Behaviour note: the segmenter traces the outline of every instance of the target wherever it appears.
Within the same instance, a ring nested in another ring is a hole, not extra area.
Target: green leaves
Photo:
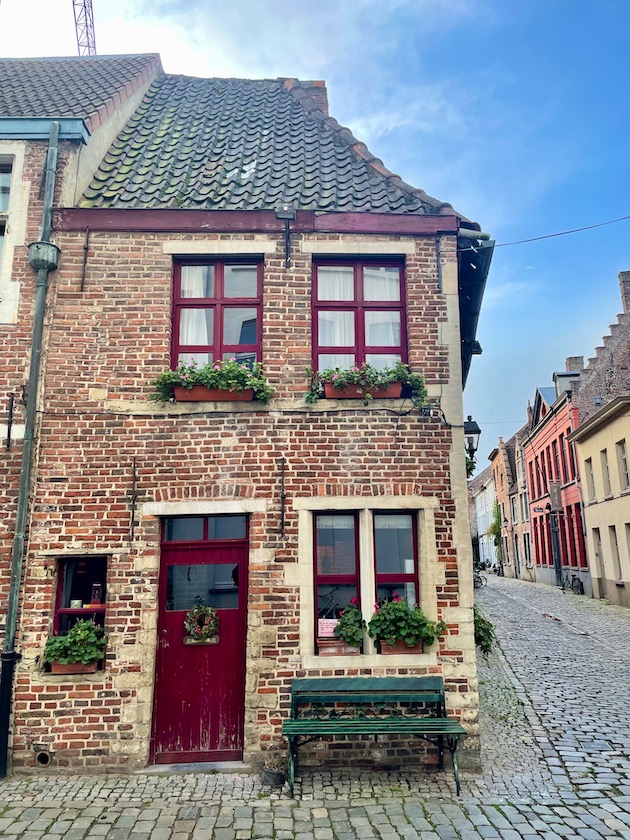
[[[196,385],[202,385],[208,388],[232,391],[254,390],[254,400],[265,403],[270,400],[274,392],[263,373],[261,363],[246,364],[233,359],[227,359],[200,366],[195,361],[190,364],[180,363],[176,370],[165,371],[151,383],[155,390],[148,398],[158,401],[167,402],[173,399],[173,387],[180,386],[189,389]]]
[[[490,654],[496,640],[494,625],[481,612],[476,605],[474,608],[474,634],[475,644],[486,658]]]
[[[81,619],[75,623],[65,635],[52,636],[47,640],[44,652],[44,660],[48,662],[57,661],[63,664],[82,663],[87,665],[103,658],[106,645],[106,639],[103,628],[90,619]]]
[[[380,370],[366,363],[359,367],[354,367],[350,369],[327,369],[318,373],[309,368],[307,372],[311,377],[311,386],[305,396],[305,402],[312,404],[323,396],[323,383],[330,383],[337,389],[342,389],[355,385],[357,389],[357,396],[362,396],[364,404],[368,405],[372,397],[370,390],[384,389],[394,383],[401,383],[403,387],[403,396],[408,396],[414,405],[418,407],[425,404],[426,392],[424,377],[420,374],[412,373],[406,364],[399,362],[393,367]]]
[[[430,646],[435,640],[440,638],[447,628],[443,621],[435,622],[428,619],[419,606],[410,607],[406,600],[394,593],[392,599],[379,602],[375,607],[375,612],[368,625],[368,632],[371,637],[393,644],[400,640],[404,640],[409,647],[422,643]]]
[[[366,623],[358,606],[351,603],[349,606],[344,609],[334,630],[335,636],[353,647],[360,647],[363,642],[363,638],[367,627]]]

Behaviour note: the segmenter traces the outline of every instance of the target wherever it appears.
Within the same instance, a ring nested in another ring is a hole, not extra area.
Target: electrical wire
[[[495,244],[495,248],[505,247],[529,243],[576,233],[594,229],[628,220],[630,219],[630,215],[621,217],[603,222],[574,229],[567,230],[516,241]],[[462,253],[470,251],[478,252],[478,248],[471,246],[463,249],[458,249],[458,253]]]

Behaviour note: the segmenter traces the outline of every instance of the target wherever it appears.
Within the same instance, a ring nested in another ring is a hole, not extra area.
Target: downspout
[[[43,331],[49,273],[57,268],[60,252],[59,248],[50,242],[52,211],[57,165],[59,130],[59,123],[55,121],[51,124],[45,169],[45,182],[41,231],[39,241],[29,245],[29,263],[36,272],[36,293],[24,437],[12,554],[10,586],[8,600],[4,646],[0,658],[2,665],[0,676],[0,778],[7,776],[8,760],[8,748],[13,682],[16,662],[20,656],[15,649],[15,641],[23,563],[25,536],[28,515],[36,422],[36,407],[40,374]]]

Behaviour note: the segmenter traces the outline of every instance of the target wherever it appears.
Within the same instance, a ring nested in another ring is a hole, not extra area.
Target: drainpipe
[[[36,423],[36,407],[40,373],[43,329],[49,273],[57,268],[60,251],[50,240],[53,201],[57,164],[59,123],[54,121],[51,125],[46,161],[43,209],[40,240],[29,245],[29,263],[36,272],[36,295],[24,437],[11,566],[11,575],[6,620],[6,629],[3,651],[0,657],[2,668],[0,675],[0,779],[7,775],[9,729],[11,718],[12,689],[15,665],[20,656],[15,649],[15,642],[26,530],[28,514]]]

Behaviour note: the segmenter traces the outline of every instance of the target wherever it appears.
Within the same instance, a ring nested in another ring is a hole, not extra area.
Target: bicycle
[[[487,585],[487,577],[481,574],[478,570],[474,570],[473,577],[473,585],[475,589],[482,588]]]
[[[570,589],[575,594],[580,595],[584,595],[584,586],[582,581],[578,575],[572,572],[570,582],[568,574],[565,575],[562,581],[561,588],[564,594]]]

